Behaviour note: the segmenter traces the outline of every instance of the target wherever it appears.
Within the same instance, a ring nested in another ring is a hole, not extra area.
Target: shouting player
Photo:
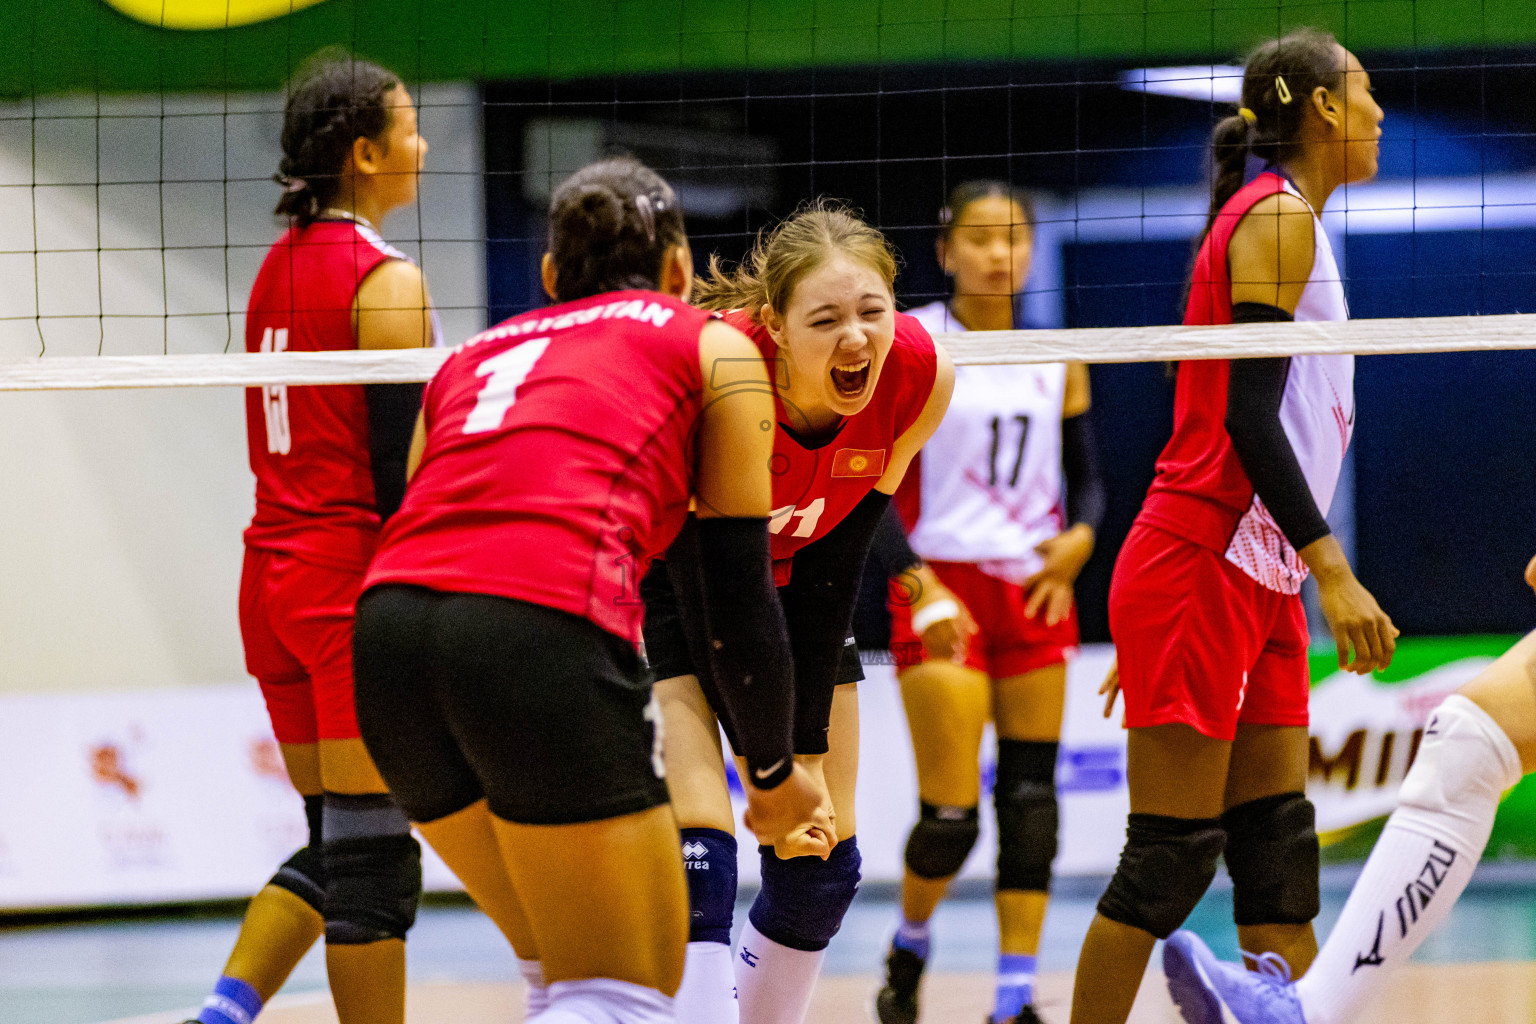
[[[310,843],[287,861],[252,902],[233,953],[198,1019],[206,1024],[249,1024],[324,929],[332,994],[342,1024],[399,1024],[404,1018],[404,938],[413,918],[420,884],[419,849],[363,747],[354,712],[351,650],[354,606],[383,521],[398,507],[405,485],[405,459],[420,393],[417,385],[271,386],[246,391],[250,461],[256,480],[256,513],[246,535],[239,615],[248,669],[261,686],[290,778],[304,798]],[[430,345],[436,336],[425,282],[419,269],[380,237],[375,228],[390,211],[413,202],[427,143],[418,135],[415,105],[397,77],[374,64],[345,57],[324,57],[303,70],[291,85],[285,111],[279,180],[286,188],[276,210],[293,224],[268,253],[252,290],[246,325],[247,350],[264,352],[404,348]]]
[[[1356,579],[1325,520],[1354,422],[1353,359],[1349,355],[1187,361],[1179,365],[1173,431],[1138,519],[1119,554],[1108,602],[1128,731],[1130,810],[1125,848],[1081,949],[1072,1008],[1073,1024],[1120,1024],[1127,1018],[1154,943],[1179,927],[1213,879],[1217,857],[1223,855],[1234,884],[1234,916],[1243,948],[1274,950],[1300,974],[1317,953],[1311,923],[1318,910],[1318,848],[1313,809],[1304,794],[1308,763],[1308,637],[1299,589],[1310,570],[1337,646],[1340,667],[1364,674],[1390,664],[1398,631]],[[1344,288],[1318,213],[1336,188],[1376,174],[1382,114],[1359,62],[1326,34],[1305,29],[1263,46],[1247,62],[1240,115],[1219,124],[1213,142],[1218,173],[1207,229],[1195,262],[1185,321],[1189,325],[1346,319]],[[1245,186],[1245,162],[1251,154],[1269,164]]]
[[[1186,1021],[1196,1024],[1221,1024],[1223,1004],[1240,1024],[1351,1024],[1423,940],[1444,920],[1467,885],[1491,834],[1498,805],[1503,793],[1536,768],[1536,638],[1533,631],[1444,702],[1432,713],[1415,760],[1400,790],[1397,809],[1390,816],[1325,944],[1302,979],[1292,984],[1288,970],[1269,953],[1259,955],[1255,973],[1217,960],[1198,937],[1187,931],[1176,932],[1165,946],[1164,961],[1171,991]],[[1525,580],[1536,590],[1536,560],[1526,567]]]
[[[717,613],[693,585],[695,557],[686,545],[675,545],[647,574],[645,640],[665,721],[667,777],[682,832],[692,914],[687,969],[676,1007],[681,1024],[722,1024],[737,1018],[748,1024],[798,1024],[804,1018],[827,946],[855,893],[861,871],[853,805],[859,740],[855,682],[863,677],[849,624],[870,537],[909,463],[943,417],[953,384],[953,365],[918,321],[894,311],[895,257],[883,236],[844,208],[817,203],[803,208],[765,235],[734,274],[714,266],[697,299],[746,331],[769,363],[775,395],[771,542],[778,592],[793,649],[796,690],[795,757],[821,782],[834,815],[835,834],[805,829],[791,841],[761,847],[762,884],[733,965],[729,944],[736,890],[736,850],[729,793],[716,721],[725,707],[702,640]],[[721,721],[737,755],[746,754],[740,734],[726,716]],[[738,770],[749,783],[756,769],[738,761]]]
[[[917,989],[929,952],[929,918],[978,838],[979,751],[985,723],[995,721],[998,747],[994,797],[999,833],[996,893],[1000,948],[992,1023],[1023,1024],[1038,1020],[1032,1007],[1035,964],[1057,842],[1056,762],[1065,697],[1067,657],[1078,644],[1072,585],[1091,553],[1104,505],[1104,490],[1088,425],[1089,385],[1086,365],[1059,364],[957,367],[955,393],[947,416],[904,481],[895,502],[911,525],[910,552],[892,568],[904,569],[920,558],[952,597],[932,603],[926,586],[915,603],[893,592],[891,644],[916,757],[921,814],[906,843],[901,919],[887,962],[887,981],[875,1004],[881,1024],[913,1024],[918,1018]],[[952,298],[910,311],[931,332],[1014,329],[1014,301],[1028,277],[1034,224],[1029,197],[1003,182],[977,181],[957,186],[941,216],[938,261],[955,282]],[[980,630],[953,653],[962,607]]]
[[[467,341],[429,383],[411,452],[412,480],[402,507],[386,529],[358,606],[355,648],[358,714],[369,749],[402,807],[515,947],[530,983],[530,1019],[541,1024],[659,1024],[671,1021],[687,935],[687,902],[677,827],[669,807],[648,673],[637,651],[643,612],[637,589],[642,568],[676,536],[694,499],[697,584],[709,601],[709,655],[727,718],[734,723],[748,766],[749,824],[765,842],[782,842],[796,826],[830,830],[818,784],[791,756],[793,689],[789,642],[773,590],[769,543],[772,390],[762,356],[746,337],[711,314],[687,305],[692,262],[675,193],[659,176],[630,158],[589,164],[552,196],[542,283],[557,305],[513,318]]]

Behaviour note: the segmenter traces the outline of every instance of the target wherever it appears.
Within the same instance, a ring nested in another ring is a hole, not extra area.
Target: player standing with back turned
[[[205,1024],[249,1024],[323,931],[333,998],[342,1024],[400,1024],[404,1018],[404,936],[413,920],[420,887],[419,849],[360,741],[354,709],[351,650],[354,607],[381,525],[400,504],[410,432],[421,393],[420,385],[253,387],[246,394],[251,467],[256,477],[256,514],[247,532],[239,614],[248,670],[260,683],[289,776],[304,798],[310,843],[287,861],[251,904],[234,951],[198,1019]],[[390,211],[413,202],[427,145],[417,132],[416,108],[397,76],[376,65],[346,56],[322,56],[300,72],[290,86],[283,125],[279,212],[293,224],[268,253],[253,288],[246,323],[247,350],[257,352],[410,348],[433,344],[436,328],[421,270],[380,238],[375,228]]]

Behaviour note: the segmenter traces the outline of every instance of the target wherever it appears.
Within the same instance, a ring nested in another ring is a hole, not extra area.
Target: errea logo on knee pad
[[[683,843],[682,850],[685,861],[685,868],[708,870],[709,866],[705,859],[709,853],[706,844],[694,841]]]

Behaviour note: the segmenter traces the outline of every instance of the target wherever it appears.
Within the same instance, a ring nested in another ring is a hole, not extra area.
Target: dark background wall
[[[536,263],[544,247],[542,213],[524,196],[524,130],[531,119],[558,117],[748,136],[772,142],[771,201],[712,217],[689,214],[690,235],[700,263],[711,251],[735,261],[756,232],[809,196],[847,199],[887,232],[904,257],[898,297],[909,306],[943,295],[944,282],[931,253],[936,211],[949,187],[971,177],[1003,177],[1062,200],[1089,188],[1200,184],[1210,123],[1224,111],[1205,103],[1127,92],[1117,85],[1122,64],[1075,63],[674,75],[493,84],[485,92],[489,293],[493,321],[540,304]],[[1525,630],[1536,620],[1536,604],[1519,575],[1536,548],[1536,352],[1362,358],[1357,365],[1356,532],[1358,572],[1406,633],[1427,634]],[[1434,63],[1383,52],[1364,57],[1386,114],[1382,179],[1510,173],[1536,170],[1536,149],[1523,99],[1536,91],[1536,67],[1521,55],[1443,54]],[[1352,315],[1359,317],[1483,314],[1536,311],[1536,229],[1349,235],[1343,256]],[[1104,604],[1113,558],[1138,508],[1171,422],[1172,384],[1162,364],[1095,366],[1095,414],[1110,482],[1110,509],[1099,547],[1078,587],[1085,639],[1107,639]],[[1061,256],[1065,324],[1089,327],[1176,323],[1193,240],[1068,241]],[[686,175],[699,169],[661,159],[657,170]]]

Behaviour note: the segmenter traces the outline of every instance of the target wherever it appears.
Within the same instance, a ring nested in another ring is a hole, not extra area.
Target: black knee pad
[[[421,848],[410,834],[408,820],[389,796],[381,794],[361,796],[329,794],[325,795],[324,854],[326,885],[324,908],[326,943],[339,945],[364,944],[390,939],[403,939],[414,921],[422,887]]]
[[[781,861],[770,847],[762,847],[762,886],[749,914],[752,924],[764,937],[790,948],[813,952],[825,949],[837,932],[857,890],[860,877],[861,856],[854,836],[837,844],[827,861],[809,855]]]
[[[1315,810],[1302,792],[1290,792],[1257,799],[1226,810],[1220,820],[1227,837],[1224,856],[1234,887],[1234,920],[1238,925],[1307,924],[1319,913],[1320,844],[1315,828]]]
[[[308,844],[292,855],[278,870],[268,883],[291,892],[308,904],[318,913],[322,913],[326,879],[322,845],[322,819],[323,797],[316,795],[304,797],[305,811],[308,827]]]
[[[999,890],[1049,890],[1053,862],[1057,852],[1059,815],[1055,783],[1056,764],[1059,744],[1055,743],[999,739],[994,797],[999,836],[999,848],[996,885]]]
[[[905,848],[905,864],[914,875],[926,879],[945,879],[958,873],[979,836],[978,809],[936,805],[920,802],[920,819],[912,829]]]
[[[1111,883],[1098,904],[1097,911],[1107,919],[1144,930],[1162,940],[1183,924],[1211,883],[1226,837],[1218,819],[1185,819],[1156,815],[1131,813],[1128,820],[1127,840]]]
[[[689,942],[713,942],[729,946],[737,889],[737,841],[730,833],[710,828],[686,828],[681,830],[683,860],[689,897],[690,927]]]

